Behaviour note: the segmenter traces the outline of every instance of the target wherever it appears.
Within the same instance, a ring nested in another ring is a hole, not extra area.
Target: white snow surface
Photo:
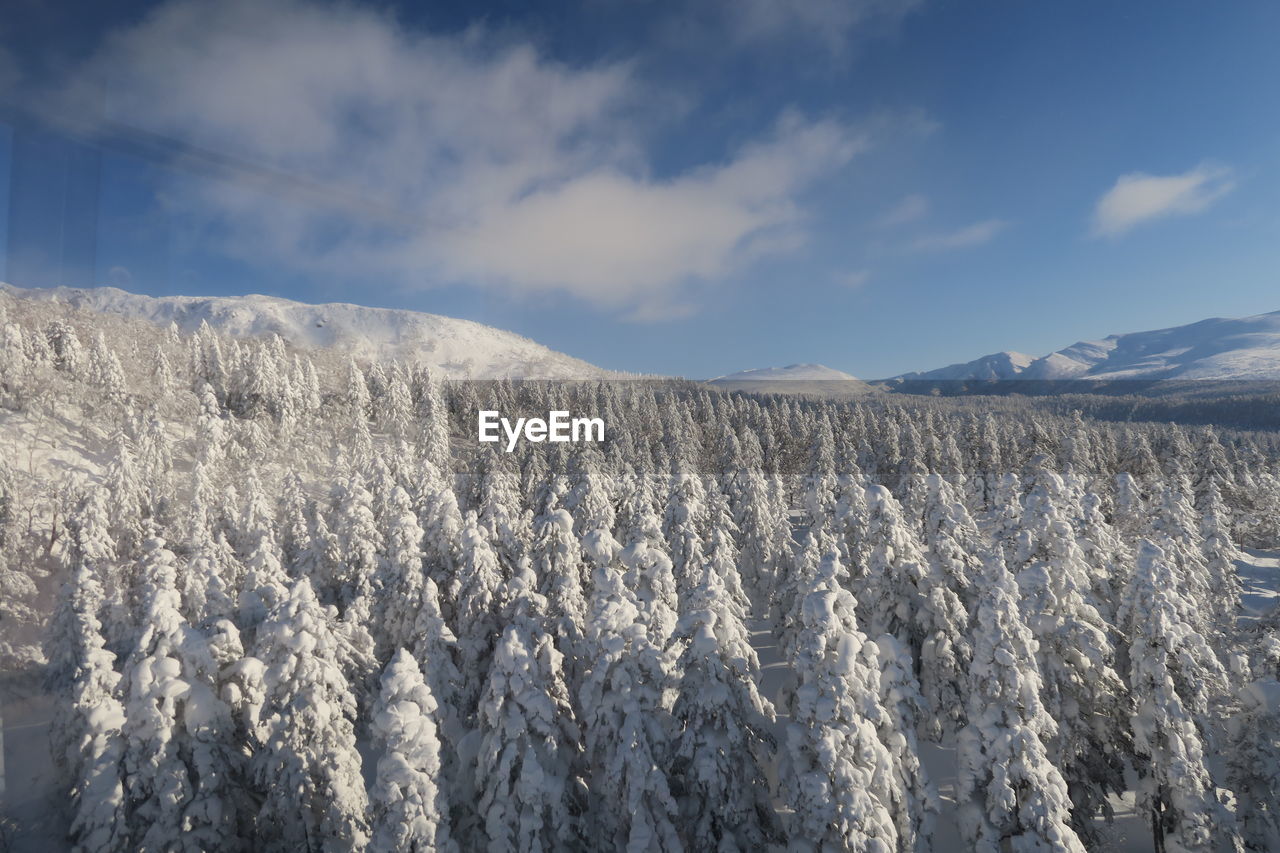
[[[1236,561],[1237,570],[1242,582],[1242,611],[1245,618],[1259,618],[1270,614],[1280,608],[1280,552],[1270,552],[1244,549],[1244,559]]]
[[[970,362],[954,364],[930,371],[909,373],[896,378],[912,380],[1001,380],[1015,378],[1032,363],[1037,359],[1033,356],[1013,351],[1004,351],[982,357]]]
[[[1083,341],[1035,360],[1014,351],[998,353],[969,362],[930,371],[904,374],[894,378],[907,380],[1064,379],[1117,380],[1177,379],[1182,380],[1280,380],[1280,311],[1237,319],[1215,318],[1177,327],[1109,336],[1099,341]]]
[[[721,384],[758,381],[840,381],[857,380],[855,376],[823,365],[807,364],[794,364],[783,367],[771,367],[745,370],[712,379],[710,383]]]
[[[302,348],[342,350],[363,361],[397,361],[429,365],[446,378],[491,379],[592,379],[617,378],[623,375],[550,349],[522,336],[475,322],[415,311],[373,308],[344,303],[308,304],[262,295],[215,297],[172,296],[156,297],[134,294],[113,287],[28,289],[0,283],[0,289],[16,298],[64,303],[83,310],[146,320],[163,327],[173,323],[188,333],[206,321],[212,328],[237,337],[262,337],[275,334]]]

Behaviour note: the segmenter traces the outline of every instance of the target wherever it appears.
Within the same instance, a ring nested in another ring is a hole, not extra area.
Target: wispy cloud
[[[921,0],[785,0],[699,0],[722,7],[730,34],[743,41],[757,41],[799,36],[811,39],[823,45],[831,54],[839,55],[846,51],[850,42],[857,34],[870,29],[895,26],[904,17],[921,4]]]
[[[941,251],[968,248],[988,243],[1009,227],[1008,221],[997,219],[989,219],[952,231],[926,235],[916,239],[912,245],[916,249],[922,251]]]
[[[1092,226],[1093,236],[1118,237],[1141,224],[1158,219],[1201,212],[1235,188],[1231,169],[1209,164],[1202,164],[1187,172],[1168,176],[1156,176],[1143,173],[1132,173],[1121,176],[1099,200],[1095,208]]]
[[[129,29],[118,32],[46,99],[76,117],[95,115],[88,105],[101,103],[100,80],[111,80],[109,121],[177,139],[195,151],[217,152],[221,172],[235,172],[234,163],[255,164],[243,181],[216,180],[196,190],[175,187],[170,198],[190,215],[209,218],[226,237],[224,250],[322,275],[415,288],[457,283],[523,294],[564,291],[603,308],[642,317],[669,316],[696,282],[724,278],[765,254],[787,251],[804,242],[804,193],[818,178],[841,168],[868,143],[866,132],[840,122],[786,114],[767,132],[712,161],[660,179],[651,174],[643,140],[658,119],[646,105],[661,101],[625,62],[574,68],[551,60],[529,47],[474,30],[448,37],[413,31],[371,8],[302,0],[170,0]],[[281,191],[281,180],[262,180],[263,170],[317,183],[303,198]]]
[[[871,280],[871,271],[864,269],[836,273],[835,278],[836,283],[851,290],[856,290],[865,286]]]
[[[912,223],[923,219],[928,213],[931,206],[929,201],[925,196],[918,194],[912,194],[905,197],[882,215],[878,221],[881,226],[892,227]]]

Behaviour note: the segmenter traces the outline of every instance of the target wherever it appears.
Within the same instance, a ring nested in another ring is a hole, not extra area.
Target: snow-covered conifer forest
[[[1027,401],[874,396],[838,401],[729,393],[677,382],[443,382],[411,363],[358,363],[333,352],[175,329],[6,297],[0,301],[0,688],[5,736],[0,849],[111,851],[754,851],[1105,850],[1218,851],[1280,850],[1280,622],[1274,609],[1280,529],[1280,437],[1275,433],[1094,420]],[[523,444],[511,455],[474,440],[479,408],[521,415],[563,408],[605,418],[605,444]]]

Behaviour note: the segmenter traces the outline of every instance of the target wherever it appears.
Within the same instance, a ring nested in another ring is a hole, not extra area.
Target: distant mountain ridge
[[[1027,380],[1280,380],[1280,311],[1241,318],[1215,318],[1177,327],[1109,336],[1099,341],[1083,341],[1036,359],[1017,352],[996,353],[968,362],[928,371],[903,374],[892,379],[903,381]]]
[[[872,391],[871,386],[850,374],[818,364],[794,364],[783,367],[761,368],[741,371],[709,380],[708,384],[725,391],[743,391],[757,393],[794,394],[827,397],[844,397],[861,395]]]
[[[260,295],[217,297],[170,296],[154,297],[127,292],[113,287],[29,289],[0,284],[0,289],[16,298],[65,303],[80,309],[147,320],[163,327],[173,323],[188,333],[206,321],[212,328],[237,337],[259,337],[276,334],[298,347],[340,350],[362,360],[396,360],[430,365],[446,378],[497,379],[604,379],[624,376],[553,350],[524,337],[472,321],[407,310],[373,308],[344,303],[310,304]]]
[[[708,380],[713,384],[759,381],[858,381],[856,376],[818,364],[793,364],[783,367],[774,367],[745,370]]]

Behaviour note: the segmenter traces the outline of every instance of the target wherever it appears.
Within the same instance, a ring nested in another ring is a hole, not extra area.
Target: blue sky
[[[1280,309],[1280,114],[1271,107],[1280,73],[1280,6],[1266,2],[940,2],[936,0],[724,0],[375,4],[190,0],[98,6],[16,0],[0,29],[0,119],[24,133],[40,118],[100,144],[93,280],[151,294],[269,293],[309,301],[339,300],[431,311],[503,327],[610,368],[704,377],[751,367],[816,361],[869,378],[939,366],[1007,348],[1039,355],[1082,338]],[[12,134],[0,123],[0,192],[55,152],[13,156]],[[32,237],[0,209],[0,247]]]

